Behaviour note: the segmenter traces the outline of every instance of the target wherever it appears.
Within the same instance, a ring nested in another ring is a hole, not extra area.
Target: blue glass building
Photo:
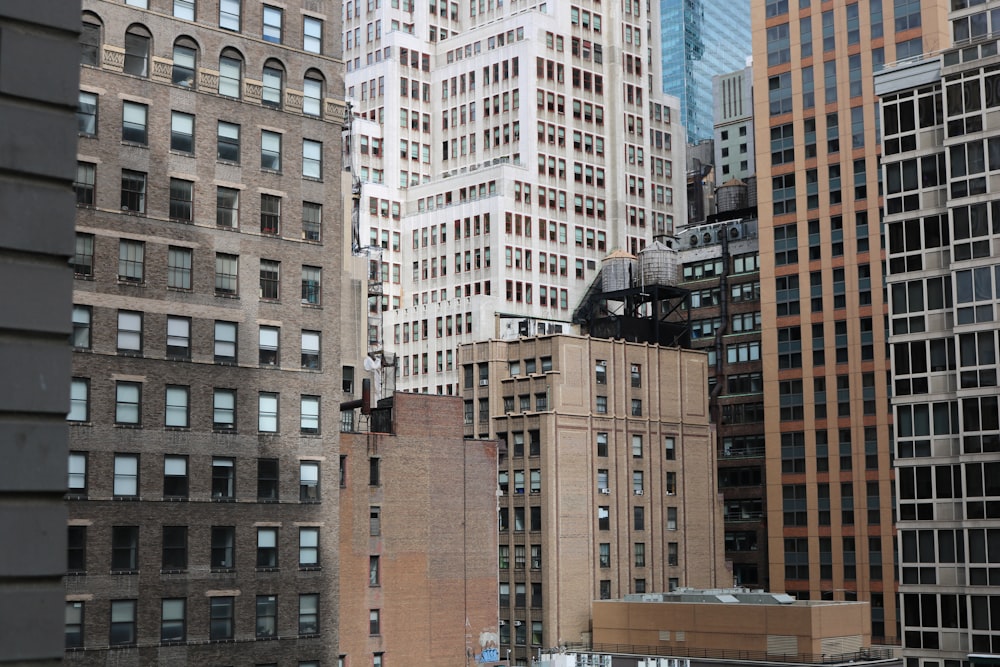
[[[692,143],[713,137],[712,76],[744,69],[751,50],[750,0],[660,0],[663,91],[680,99],[682,120],[687,132],[687,142]]]

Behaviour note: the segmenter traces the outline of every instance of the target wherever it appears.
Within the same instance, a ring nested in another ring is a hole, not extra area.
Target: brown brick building
[[[69,663],[315,665],[332,662],[336,653],[337,495],[330,493],[337,470],[337,404],[344,394],[327,370],[339,367],[339,295],[342,210],[339,164],[341,120],[340,5],[332,2],[294,2],[273,6],[235,1],[129,0],[125,3],[84,1],[76,191],[78,207],[73,322],[74,359],[70,409],[69,512],[66,637]]]
[[[618,598],[632,592],[665,591],[681,586],[731,585],[732,576],[724,559],[722,511],[716,481],[714,435],[709,421],[706,360],[703,352],[579,336],[559,335],[472,344],[459,349],[463,368],[466,434],[485,429],[501,441],[499,479],[500,652],[510,649],[512,663],[527,664],[541,647],[589,639],[592,600]]]
[[[464,440],[462,429],[462,400],[457,397],[397,393],[380,402],[370,421],[358,414],[359,432],[340,434],[340,657],[345,667],[404,663],[417,666],[496,663],[497,621],[496,441]]]

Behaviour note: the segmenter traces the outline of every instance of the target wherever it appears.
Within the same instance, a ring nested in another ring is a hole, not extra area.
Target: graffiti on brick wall
[[[476,657],[477,663],[490,663],[499,661],[499,636],[497,632],[489,631],[480,632],[479,640],[480,652]]]

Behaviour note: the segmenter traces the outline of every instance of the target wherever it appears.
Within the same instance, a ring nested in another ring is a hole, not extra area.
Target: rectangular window
[[[162,545],[161,566],[162,570],[181,571],[186,570],[188,565],[187,560],[188,526],[164,526],[162,532]]]
[[[123,72],[142,77],[147,77],[149,73],[149,65],[150,37],[139,33],[131,27],[125,35],[125,52]]]
[[[93,276],[94,260],[94,236],[90,234],[83,234],[77,233],[76,238],[75,253],[70,263],[76,276],[81,276],[88,277]]]
[[[121,137],[122,141],[143,145],[147,145],[148,141],[148,105],[125,101],[123,102],[122,133]]]
[[[118,381],[116,385],[116,409],[115,416],[116,424],[137,426],[141,424],[141,383]]]
[[[166,498],[187,498],[189,493],[188,472],[188,459],[184,456],[176,456],[166,455],[164,458],[164,483],[163,496]]]
[[[170,186],[169,217],[174,220],[189,222],[193,221],[193,200],[194,186],[193,182],[180,179],[170,178]]]
[[[74,305],[72,313],[72,322],[73,326],[72,337],[72,346],[78,349],[90,349],[91,343],[92,308],[89,306]]]
[[[88,422],[90,417],[89,412],[89,399],[90,383],[89,379],[83,378],[73,378],[71,384],[70,405],[70,409],[67,415],[67,420],[77,422]]]
[[[273,595],[258,595],[256,598],[256,617],[255,636],[259,639],[267,639],[277,637],[277,596]]]
[[[239,190],[220,186],[217,189],[217,207],[216,222],[217,226],[234,229],[238,228],[239,224]]]
[[[165,395],[165,426],[177,428],[187,428],[189,425],[189,400],[190,388],[186,386],[173,386],[167,385]]]
[[[299,566],[303,568],[314,568],[319,566],[319,528],[311,527],[304,527],[299,529]]]
[[[119,244],[118,281],[140,284],[144,282],[144,257],[145,243],[141,241],[128,240],[122,239]]]
[[[171,141],[170,146],[172,150],[188,154],[194,153],[194,128],[195,116],[193,115],[176,111],[171,111]]]
[[[173,16],[184,20],[195,21],[195,4],[196,0],[173,0]]]
[[[321,267],[302,266],[301,293],[301,300],[303,304],[313,305],[317,306],[321,304]]]
[[[261,168],[276,171],[281,171],[281,135],[275,132],[263,130],[261,134]]]
[[[279,394],[271,392],[259,392],[258,422],[258,431],[262,433],[277,433],[279,424],[278,419]]]
[[[302,636],[318,634],[319,594],[299,594],[298,634]]]
[[[266,259],[261,259],[260,264],[260,298],[266,300],[279,300],[280,296],[280,262]]]
[[[112,600],[110,610],[109,642],[110,646],[125,646],[136,645],[136,600]]]
[[[277,366],[279,363],[279,350],[280,330],[278,327],[262,326],[259,329],[259,364],[263,366]]]
[[[302,158],[302,176],[305,178],[318,179],[322,179],[322,143],[314,140],[303,139]]]
[[[241,0],[220,0],[219,9],[219,26],[221,28],[238,32],[240,28]]]
[[[168,357],[176,359],[190,359],[191,355],[190,348],[191,326],[191,319],[185,317],[167,316],[167,330],[166,353]]]
[[[138,496],[139,481],[139,459],[138,455],[125,454],[116,454],[114,458],[113,496],[118,497],[134,497]]]
[[[318,370],[321,368],[320,345],[320,332],[303,330],[301,336],[301,367],[305,369]]]
[[[168,266],[167,283],[168,287],[176,289],[189,290],[192,288],[192,249],[173,246],[170,246],[168,250]]]
[[[300,432],[304,434],[318,434],[320,431],[320,397],[316,396],[302,396],[300,407]]]
[[[234,459],[228,458],[214,457],[212,461],[212,499],[218,501],[232,501],[235,497],[235,464]]]
[[[94,137],[97,133],[98,106],[99,102],[98,94],[80,91],[78,99],[77,117],[79,134],[83,136]]]
[[[164,598],[161,602],[161,635],[160,640],[162,644],[181,643],[186,640],[186,598]]]
[[[265,502],[276,502],[279,498],[278,459],[260,458],[258,462],[257,487],[257,495],[258,501]]]
[[[235,556],[235,527],[227,526],[213,526],[211,530],[211,544],[210,565],[213,570],[229,570],[235,568],[234,554]]]
[[[282,9],[265,5],[263,8],[263,25],[262,36],[265,41],[277,44],[282,43],[282,24],[283,14]]]
[[[369,617],[369,635],[380,635],[380,610],[376,609],[371,609]]]
[[[111,572],[133,572],[138,569],[139,526],[112,526],[111,539],[112,546],[111,551]]]
[[[322,42],[323,24],[322,20],[307,16],[303,18],[303,50],[309,53],[322,54]]]
[[[280,234],[281,209],[281,197],[273,195],[262,194],[261,199],[260,226],[261,234],[276,236]]]
[[[278,567],[278,548],[277,546],[278,528],[257,528],[257,550],[256,567],[261,568],[272,569]]]
[[[320,467],[319,462],[311,461],[300,463],[300,501],[305,502],[318,502],[320,499]]]
[[[240,125],[219,120],[217,128],[217,158],[220,160],[239,164],[240,160]]]
[[[214,334],[214,358],[217,363],[235,363],[237,359],[237,331],[238,324],[234,322],[219,321],[215,321]]]
[[[87,206],[91,206],[95,205],[96,164],[81,162],[77,162],[77,176],[73,185],[76,196],[76,201],[78,205]]]
[[[210,626],[209,639],[215,641],[234,639],[234,616],[235,598],[231,596],[219,596],[209,598],[210,606]]]
[[[69,493],[76,496],[87,496],[87,454],[82,452],[70,452],[68,458],[68,479],[67,488]]]
[[[320,242],[321,238],[322,205],[317,203],[303,202],[303,218],[302,239],[306,241]]]
[[[121,207],[123,211],[135,213],[145,213],[146,193],[146,183],[147,173],[123,169],[121,179]]]

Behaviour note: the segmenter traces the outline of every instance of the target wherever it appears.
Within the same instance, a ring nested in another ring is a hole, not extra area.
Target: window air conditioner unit
[[[610,489],[608,488],[602,488],[598,490],[600,491],[600,493],[604,495],[610,495]]]
[[[488,386],[489,382],[488,379],[481,379],[479,383],[480,386]]]
[[[639,496],[643,495],[643,490],[641,489],[639,489],[634,491],[634,495]]]
[[[672,496],[676,495],[676,493],[672,491],[667,491],[666,494],[668,496]]]
[[[520,627],[522,624],[522,622],[518,620],[517,619],[514,623],[515,627]]]

